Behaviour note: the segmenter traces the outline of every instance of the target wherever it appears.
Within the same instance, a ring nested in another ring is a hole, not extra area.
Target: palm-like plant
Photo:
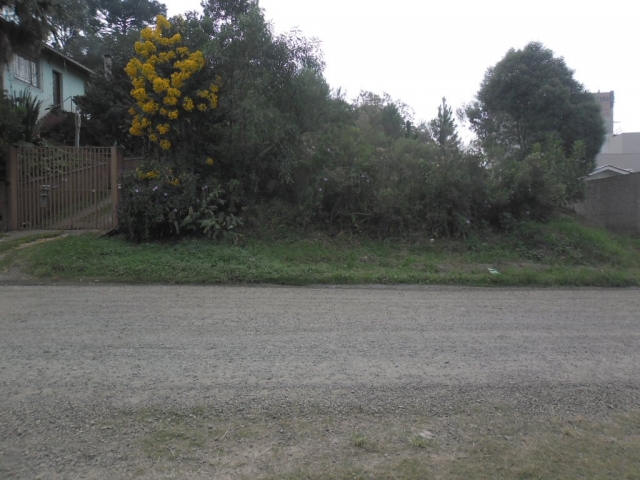
[[[13,103],[16,108],[22,111],[23,115],[22,124],[24,127],[24,140],[30,142],[33,140],[35,127],[39,117],[42,101],[32,96],[30,92],[24,89],[21,93],[13,97]]]

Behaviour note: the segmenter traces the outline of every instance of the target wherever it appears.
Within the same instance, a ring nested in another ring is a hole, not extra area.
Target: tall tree
[[[97,17],[101,25],[100,31],[104,33],[120,35],[126,35],[132,30],[139,30],[153,23],[158,15],[166,15],[166,6],[157,0],[92,0],[94,3]]]
[[[446,98],[442,97],[442,104],[438,108],[438,113],[436,118],[429,123],[429,131],[436,143],[443,149],[451,148],[460,149],[460,140],[457,131],[456,126],[451,107],[446,102]]]
[[[553,52],[537,42],[531,42],[521,50],[510,49],[500,62],[487,70],[476,100],[467,110],[469,120],[483,147],[488,150],[496,146],[508,151],[517,152],[518,158],[524,158],[531,150],[534,144],[554,138],[561,141],[567,156],[572,152],[574,142],[581,140],[585,145],[587,158],[593,161],[603,144],[605,131],[599,108],[594,99],[574,77],[563,58],[554,56]]]
[[[66,53],[70,46],[86,37],[94,34],[98,31],[100,27],[95,6],[94,0],[56,0],[56,3],[61,7],[61,11],[56,12],[52,17],[52,25],[56,29],[57,33],[53,41],[55,47],[59,50]]]
[[[55,1],[49,0],[0,0],[0,63],[7,63],[12,57],[12,52],[16,49],[37,51],[51,34],[55,34],[55,30],[52,24],[52,16],[60,11],[60,7]]]

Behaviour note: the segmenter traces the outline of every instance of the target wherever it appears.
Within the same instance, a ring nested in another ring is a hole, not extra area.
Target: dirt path
[[[315,418],[298,432],[329,419],[339,422],[341,430],[358,429],[358,414],[382,427],[385,419],[431,418],[435,422],[474,408],[502,406],[519,417],[583,415],[594,419],[640,409],[640,289],[488,289],[425,287],[299,288],[259,287],[89,286],[0,286],[0,478],[122,478],[126,477],[171,478],[254,477],[279,471],[254,449],[268,443],[253,442],[254,462],[234,463],[228,457],[248,452],[236,433],[248,424],[265,426],[286,419]],[[155,436],[169,414],[192,433],[172,433],[166,445]],[[210,443],[235,439],[223,464],[209,447],[209,436],[199,437],[200,426],[211,434]],[[440,423],[442,438],[455,439],[457,433]]]

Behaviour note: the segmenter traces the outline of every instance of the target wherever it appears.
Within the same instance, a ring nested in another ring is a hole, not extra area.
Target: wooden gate
[[[117,147],[20,147],[11,149],[9,161],[9,175],[11,198],[11,229],[16,230],[43,229],[75,229],[110,230],[117,225],[118,182],[117,182],[118,166],[122,164],[122,154]]]

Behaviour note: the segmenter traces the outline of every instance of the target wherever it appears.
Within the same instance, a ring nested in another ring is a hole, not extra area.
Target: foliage
[[[239,180],[246,203],[279,196],[288,190],[282,186],[292,184],[291,172],[298,160],[305,134],[322,127],[334,110],[329,88],[321,74],[322,62],[318,54],[317,43],[306,39],[296,32],[276,37],[256,2],[212,0],[205,5],[205,16],[187,16],[180,27],[185,33],[184,38],[197,39],[199,47],[211,62],[211,67],[222,80],[219,108],[215,113],[217,120],[210,134],[199,142],[208,142],[206,148],[213,150],[221,177]]]
[[[233,214],[234,204],[225,199],[226,193],[214,179],[203,183],[198,176],[187,173],[177,174],[165,164],[149,163],[134,172],[125,172],[122,176],[122,200],[118,210],[120,229],[130,240],[138,241],[178,236],[185,231],[199,232],[214,238],[223,232],[230,232],[243,222]],[[233,192],[234,184],[228,186],[228,192]]]
[[[112,72],[94,76],[85,95],[76,100],[83,114],[83,142],[104,145],[121,144],[130,151],[141,152],[191,177],[194,191],[210,186],[211,201],[185,197],[179,204],[193,211],[180,219],[176,227],[162,202],[145,212],[141,194],[127,200],[135,206],[129,228],[131,238],[155,238],[187,231],[186,217],[199,231],[225,229],[220,212],[256,214],[250,224],[276,221],[307,227],[321,225],[333,232],[345,230],[367,232],[384,236],[422,234],[432,237],[466,237],[489,224],[505,227],[520,219],[548,220],[557,209],[580,198],[584,189],[582,177],[589,172],[602,137],[602,122],[594,100],[575,79],[563,61],[539,44],[529,44],[523,51],[510,50],[502,61],[488,71],[474,104],[466,110],[479,143],[466,149],[459,138],[451,106],[443,99],[432,122],[415,124],[410,107],[388,96],[363,91],[355,101],[347,102],[340,91],[332,92],[323,76],[324,65],[318,42],[295,31],[277,36],[255,0],[205,0],[202,15],[192,11],[167,21],[162,15],[152,18],[163,6],[155,1],[131,2],[124,0],[93,0],[84,6],[76,0],[64,0],[67,8],[86,20],[59,27],[67,34],[66,53],[100,71],[104,52],[112,54]],[[221,198],[231,203],[216,204]]]
[[[510,218],[526,218],[538,221],[548,220],[557,209],[582,198],[584,191],[584,179],[579,176],[585,164],[585,150],[583,142],[576,142],[571,155],[566,156],[559,141],[545,144],[535,144],[530,154],[521,161],[508,156],[496,161],[491,171],[492,214],[503,223]]]
[[[40,277],[77,279],[98,278],[119,282],[170,283],[249,283],[310,284],[365,284],[369,283],[400,284],[523,285],[623,286],[640,285],[640,241],[582,225],[571,218],[543,224],[536,222],[516,222],[511,232],[498,234],[480,230],[464,239],[431,242],[428,236],[376,239],[347,232],[328,235],[323,229],[307,231],[279,229],[274,233],[264,229],[260,238],[255,234],[247,235],[239,246],[231,239],[215,242],[192,238],[175,241],[133,245],[120,238],[97,238],[93,235],[68,236],[55,242],[39,243],[25,249],[4,251],[0,269],[18,261],[26,272]],[[491,275],[487,269],[487,263],[499,270],[502,275]]]
[[[197,144],[208,125],[206,121],[206,113],[218,106],[218,81],[207,80],[207,76],[199,75],[203,72],[206,63],[202,52],[198,50],[191,52],[188,47],[182,46],[182,37],[179,33],[171,34],[171,24],[162,16],[158,16],[156,27],[144,29],[141,33],[141,41],[135,43],[136,56],[130,61],[125,69],[133,84],[131,94],[138,103],[128,111],[133,117],[130,133],[135,136],[145,137],[153,144],[157,144],[161,150],[181,149],[198,151]]]
[[[24,130],[22,123],[25,117],[25,113],[24,109],[17,107],[11,98],[6,96],[4,92],[0,92],[0,182],[4,182],[6,175],[6,167],[8,151],[10,146],[23,138]]]
[[[299,209],[298,222],[306,224],[320,221],[335,229],[347,228],[374,232],[384,236],[403,234],[419,231],[434,236],[450,236],[462,235],[483,220],[483,203],[486,197],[484,180],[486,176],[478,156],[452,149],[443,151],[430,141],[425,129],[416,129],[416,137],[397,136],[397,130],[388,128],[388,105],[395,105],[391,100],[378,101],[379,97],[368,95],[369,100],[358,108],[359,116],[354,125],[340,125],[313,140],[313,145],[296,171],[294,177],[296,203]],[[394,122],[396,126],[406,125],[405,119],[400,115]]]
[[[23,140],[29,142],[33,141],[35,128],[40,114],[40,109],[42,104],[42,100],[39,100],[31,94],[31,92],[27,90],[23,90],[12,98],[15,108],[21,110],[24,114],[21,123],[23,127]]]
[[[56,33],[52,20],[52,16],[60,12],[60,7],[54,0],[0,0],[0,63],[11,61],[13,51],[17,49],[25,51],[38,52],[42,44],[46,41],[50,34]]]
[[[166,6],[157,0],[93,0],[93,6],[95,13],[95,17],[99,23],[101,32],[116,35],[126,35],[131,31],[137,31],[147,26],[152,23],[152,19],[158,16],[166,16]]]
[[[476,100],[466,111],[471,125],[485,151],[490,154],[495,147],[499,147],[521,159],[526,157],[536,143],[559,139],[568,156],[577,140],[584,142],[586,158],[584,176],[594,167],[594,160],[604,141],[604,126],[599,107],[595,100],[573,76],[573,71],[567,67],[563,58],[554,57],[553,52],[537,42],[532,42],[520,50],[511,49],[500,62],[487,70]]]
[[[461,142],[458,135],[451,107],[446,102],[446,100],[443,96],[442,103],[438,108],[438,113],[436,118],[429,123],[429,131],[432,137],[442,150],[449,149],[460,150]]]

